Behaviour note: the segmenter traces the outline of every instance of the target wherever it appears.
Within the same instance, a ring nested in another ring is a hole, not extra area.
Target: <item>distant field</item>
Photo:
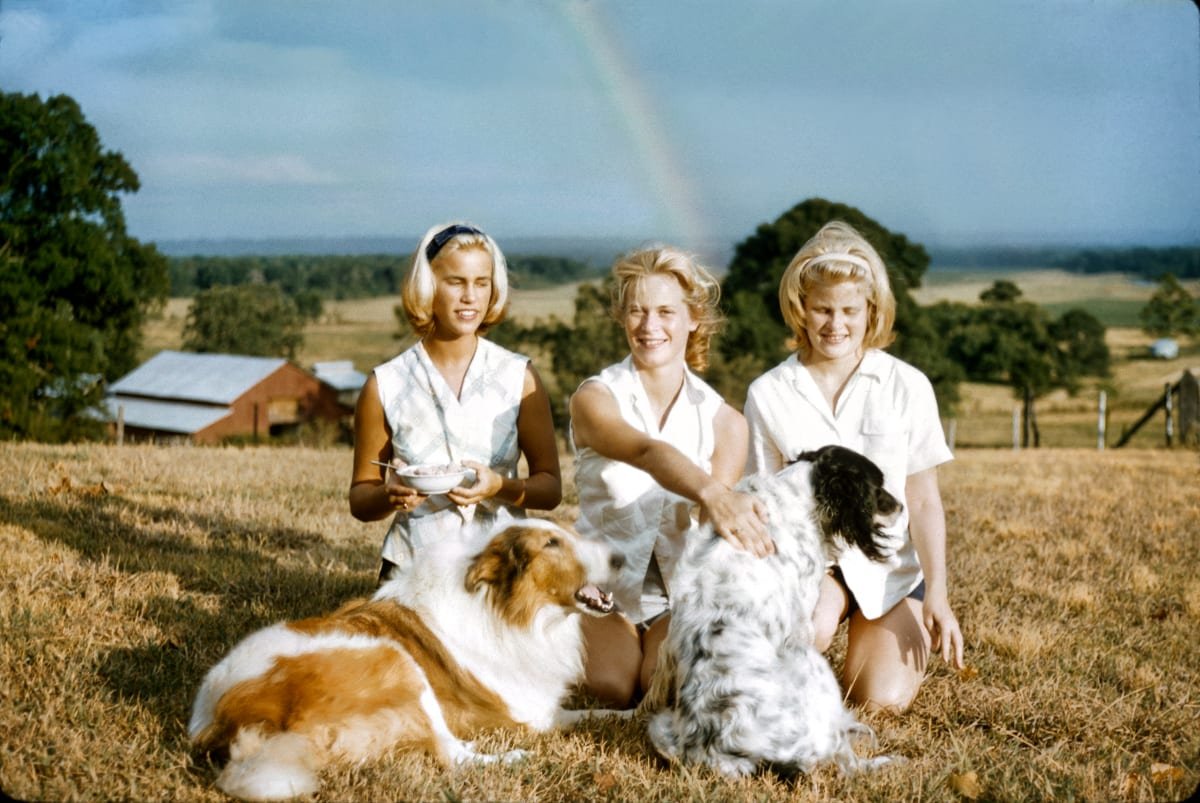
[[[325,314],[319,322],[310,325],[305,332],[305,344],[297,359],[302,366],[325,360],[352,360],[360,370],[366,370],[393,356],[410,343],[407,324],[403,328],[393,309],[400,303],[398,296],[324,302]],[[569,322],[573,315],[577,282],[552,288],[529,290],[512,289],[511,293],[510,318],[526,324],[556,316]],[[168,300],[162,315],[148,322],[144,330],[143,360],[164,349],[178,349],[191,299],[173,298]],[[395,337],[402,332],[403,338]]]

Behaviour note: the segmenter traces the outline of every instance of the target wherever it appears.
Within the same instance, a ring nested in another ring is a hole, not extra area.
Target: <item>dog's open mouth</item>
[[[593,584],[587,584],[575,592],[575,599],[589,612],[594,612],[598,614],[608,614],[614,610],[615,605],[612,593],[604,590]]]

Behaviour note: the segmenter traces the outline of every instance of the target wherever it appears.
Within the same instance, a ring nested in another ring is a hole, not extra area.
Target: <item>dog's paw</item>
[[[839,769],[847,776],[860,773],[877,771],[887,766],[904,764],[908,761],[904,756],[896,755],[883,755],[866,758],[854,755],[847,761],[838,761]]]
[[[528,759],[533,755],[528,751],[519,749],[515,749],[499,755],[498,758],[502,764],[514,764]]]
[[[631,708],[629,709],[595,709],[590,711],[590,716],[597,718],[611,718],[625,720],[633,719],[637,713],[637,708]]]

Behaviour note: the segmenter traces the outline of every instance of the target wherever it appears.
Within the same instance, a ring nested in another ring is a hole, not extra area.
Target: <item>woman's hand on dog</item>
[[[757,557],[763,557],[775,553],[775,546],[767,526],[767,511],[762,502],[752,495],[733,491],[721,485],[714,493],[702,495],[701,501],[703,512],[712,525],[716,533],[737,548],[749,552]]]

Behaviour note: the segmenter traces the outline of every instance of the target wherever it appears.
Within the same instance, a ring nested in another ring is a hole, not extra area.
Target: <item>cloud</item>
[[[316,186],[337,184],[339,178],[331,172],[312,165],[305,156],[283,153],[262,155],[228,156],[215,154],[192,153],[173,155],[158,155],[146,160],[145,173],[153,181],[201,185],[222,185]]]

